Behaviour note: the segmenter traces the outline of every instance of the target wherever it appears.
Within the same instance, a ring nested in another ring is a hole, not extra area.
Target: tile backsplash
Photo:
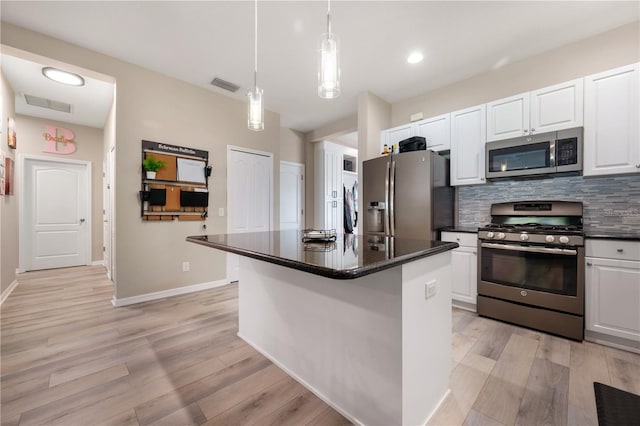
[[[490,207],[492,203],[532,200],[551,200],[582,201],[584,209],[583,214],[585,228],[598,231],[640,231],[640,174],[626,176],[587,178],[580,176],[539,178],[535,179],[491,181],[484,185],[462,186],[458,187],[458,227],[474,227],[483,226],[490,222]]]

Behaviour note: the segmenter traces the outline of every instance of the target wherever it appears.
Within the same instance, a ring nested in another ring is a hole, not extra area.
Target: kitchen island
[[[424,424],[447,394],[451,361],[451,250],[458,246],[454,243],[375,236],[338,235],[336,241],[303,243],[301,231],[277,231],[272,232],[215,235],[187,237],[187,241],[240,255],[239,286],[239,336],[302,384],[354,423],[372,425]]]

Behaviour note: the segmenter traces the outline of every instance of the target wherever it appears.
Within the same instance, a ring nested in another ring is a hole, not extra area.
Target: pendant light
[[[321,98],[330,99],[340,96],[340,84],[339,80],[340,76],[339,57],[339,41],[336,35],[332,33],[331,24],[331,19],[330,0],[328,0],[327,23],[327,32],[321,36],[319,43],[318,56],[318,94]]]
[[[264,119],[263,94],[263,90],[257,86],[257,60],[258,38],[257,34],[258,30],[257,23],[257,0],[255,0],[254,15],[254,88],[247,93],[249,101],[248,108],[248,129],[254,131],[260,131],[264,129]]]

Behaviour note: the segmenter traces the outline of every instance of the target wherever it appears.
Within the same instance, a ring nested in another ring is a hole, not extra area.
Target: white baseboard
[[[98,261],[93,261],[91,262],[91,266],[104,266],[104,260],[96,260]]]
[[[228,280],[225,279],[221,280],[203,283],[187,286],[156,292],[144,294],[141,295],[118,299],[114,296],[112,299],[112,303],[115,307],[119,307],[155,300],[173,296],[195,292],[218,287],[229,284]]]
[[[15,280],[1,293],[0,298],[0,306],[5,301],[17,286],[19,281]]]

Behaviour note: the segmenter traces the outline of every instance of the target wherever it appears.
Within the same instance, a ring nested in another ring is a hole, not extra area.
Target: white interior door
[[[38,270],[91,264],[91,196],[90,192],[91,166],[90,162],[70,161],[33,157],[23,157],[22,167],[23,187],[21,194],[21,247],[21,270]]]
[[[273,188],[273,161],[272,154],[231,146],[227,147],[227,233],[271,231]],[[237,255],[227,254],[227,278],[231,281],[238,281],[239,261]]]
[[[281,161],[280,164],[280,230],[293,229],[303,229],[304,223],[304,164]]]

